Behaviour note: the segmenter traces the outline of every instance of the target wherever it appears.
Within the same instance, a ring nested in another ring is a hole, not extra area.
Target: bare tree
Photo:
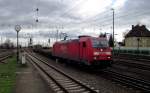
[[[10,39],[6,39],[4,43],[0,46],[2,46],[2,48],[11,49],[9,48],[14,48],[14,44],[12,43]]]

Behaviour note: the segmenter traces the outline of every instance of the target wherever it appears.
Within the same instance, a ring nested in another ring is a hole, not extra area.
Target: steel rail
[[[116,59],[114,60],[116,64],[119,64],[131,66],[137,68],[145,70],[150,70],[150,63],[148,64],[141,62],[134,61],[132,60],[120,59]]]
[[[11,53],[9,54],[6,55],[6,54],[2,56],[0,56],[0,63],[4,63],[2,61],[7,59],[13,55]]]
[[[109,70],[104,70],[103,72],[108,74],[110,77],[116,81],[126,85],[128,85],[141,90],[148,92],[150,92],[150,82],[145,81],[141,79],[139,79],[129,76],[116,72]]]
[[[70,76],[66,74],[59,69],[51,65],[39,58],[37,58],[37,57],[30,54],[30,59],[32,57],[34,57],[35,59],[43,63],[50,68],[56,70],[54,71],[64,76],[65,77],[64,80],[67,79],[69,80],[74,84],[70,86],[72,86],[72,89],[74,89],[73,86],[75,87],[79,87],[79,90],[77,93],[81,93],[83,92],[79,92],[80,90],[85,92],[86,93],[98,93],[98,90],[95,90],[95,89],[88,86],[82,83],[80,82],[82,81],[77,80]],[[70,93],[71,90],[68,90],[66,86],[62,86],[65,85],[65,83],[63,84],[60,83],[59,80],[57,80],[53,77],[50,75],[49,74],[49,73],[42,68],[39,64],[40,63],[36,63],[35,60],[33,60],[33,58],[32,59],[32,61],[34,61],[36,65],[38,65],[38,66],[44,73],[48,75],[48,77],[50,77],[62,90],[66,93]]]

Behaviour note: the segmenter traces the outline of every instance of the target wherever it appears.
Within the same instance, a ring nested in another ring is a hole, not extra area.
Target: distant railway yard
[[[0,55],[0,93],[56,93],[141,93],[150,92],[150,57],[147,55],[141,55],[117,53],[113,55],[113,61],[112,65],[104,68],[100,67],[94,67],[88,66],[84,64],[80,64],[71,60],[62,59],[52,56],[50,49],[33,49],[23,48],[20,53],[19,51],[20,56],[20,60],[18,64],[15,59],[17,57],[13,54],[16,54],[15,49],[13,51],[12,49],[8,50],[0,50],[1,54]],[[25,61],[25,63],[23,62],[21,61]]]

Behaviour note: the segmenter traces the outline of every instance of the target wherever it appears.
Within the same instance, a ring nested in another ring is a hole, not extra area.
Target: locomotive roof
[[[92,36],[84,35],[80,35],[82,36],[78,36],[78,38],[86,37],[90,37]]]
[[[81,38],[77,39],[64,40],[57,42],[55,42],[59,44],[60,42],[61,44],[71,42],[79,42],[79,39]],[[107,39],[104,37],[85,37],[85,38],[98,39]]]
[[[67,43],[72,41],[75,42],[79,42],[79,39],[72,39],[68,40],[63,40],[59,42],[56,43]]]

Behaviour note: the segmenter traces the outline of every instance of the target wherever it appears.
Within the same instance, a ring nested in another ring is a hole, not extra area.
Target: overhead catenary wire
[[[71,26],[71,25],[83,25],[86,24],[86,25],[89,24],[90,25],[92,24],[97,26],[97,25],[102,25],[102,24],[109,23],[112,20],[111,12],[110,15],[107,15],[107,16],[103,16],[104,17],[97,18],[93,20],[85,20],[80,22],[76,22],[76,23],[70,23],[65,25],[70,25]],[[117,13],[115,14],[115,19],[119,20],[118,19],[129,17],[134,15],[138,13],[138,14],[142,14],[142,13],[139,13],[139,11],[146,11],[142,9],[141,10],[137,10],[137,11],[129,11],[129,12],[126,12],[125,16],[124,14],[122,15],[122,13],[117,14]],[[94,17],[91,17],[91,19]],[[147,10],[148,11],[148,10]],[[107,13],[107,12],[106,12]],[[115,21],[116,21],[116,20]],[[100,23],[100,24],[99,23]]]
[[[72,7],[68,9],[64,10],[64,12],[62,12],[59,16],[59,18],[56,18],[55,22],[56,20],[59,24],[60,18],[61,17],[67,15],[69,14],[67,13],[71,13],[70,12],[81,4],[84,3],[85,0],[79,0],[78,0],[76,4]],[[89,0],[86,0],[87,1]],[[78,1],[79,1],[79,2],[78,3]]]
[[[131,17],[127,16],[122,16],[122,19],[127,19],[127,17],[129,17],[128,20],[128,21],[125,20],[121,22],[118,20],[121,20],[121,17],[117,19],[116,17],[116,21],[115,19],[116,23],[116,24],[120,25],[120,24],[119,24],[117,23],[121,23],[121,24],[121,25],[125,25],[126,24],[122,24],[123,23],[127,23],[128,25],[130,21],[131,22],[135,21],[134,17],[136,17],[136,21],[138,21],[138,17],[139,18],[145,15],[145,16],[150,14],[150,11],[146,12],[145,12],[141,14],[141,13],[130,16]],[[105,27],[106,26],[111,25],[111,23],[109,22],[104,22]]]
[[[132,18],[132,17],[136,17],[148,14],[150,13],[150,11],[146,11],[142,13],[135,14],[135,12],[133,12],[133,13],[119,16],[116,17],[115,15],[115,21],[120,19],[123,18],[131,17]],[[99,23],[103,24],[104,25],[111,25],[111,23],[112,17],[111,17],[107,19],[100,21],[102,20],[99,21],[87,22],[91,24],[88,25],[94,24],[93,25],[97,26],[101,25]],[[133,19],[129,19],[132,20],[136,20],[134,18]],[[81,22],[80,24],[82,24]],[[136,11],[136,13],[137,13],[137,12]],[[133,16],[133,14],[134,14],[134,15]],[[85,22],[85,24],[86,24],[86,23]]]
[[[139,12],[140,11],[136,11],[134,12],[130,12],[128,13],[127,11],[126,15],[122,15],[118,16],[119,15],[115,14],[115,19],[123,18],[128,17],[130,17],[136,15],[138,13],[140,14],[144,14],[140,12],[140,13]],[[112,16],[110,15],[111,16],[99,18],[94,20],[90,20],[90,22],[97,22],[97,20],[101,20],[98,22],[105,23],[103,22],[107,22],[111,20],[112,20]],[[146,11],[146,12],[150,12],[150,11]],[[145,12],[145,11],[144,10],[144,12]]]

